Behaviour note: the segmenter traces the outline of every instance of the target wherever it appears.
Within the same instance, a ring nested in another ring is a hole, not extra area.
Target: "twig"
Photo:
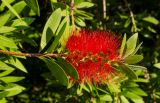
[[[103,17],[105,20],[106,16],[106,0],[103,0]]]
[[[128,3],[127,0],[124,0],[125,4],[128,9],[129,10],[132,23],[133,27],[133,31],[136,32],[138,31],[137,26],[135,21],[133,12],[132,12],[131,8],[130,8]]]
[[[12,52],[8,51],[0,50],[0,54],[1,53],[14,56],[19,56],[32,57],[52,57],[65,56],[65,54],[56,54],[50,53],[46,54],[36,53],[22,53]]]
[[[70,6],[71,10],[71,17],[72,27],[72,31],[76,30],[75,29],[74,14],[74,8],[75,10],[74,5],[74,0],[71,0],[71,6],[70,4],[71,8]]]

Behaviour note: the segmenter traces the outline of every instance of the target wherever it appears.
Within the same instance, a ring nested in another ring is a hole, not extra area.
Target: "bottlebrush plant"
[[[133,80],[138,80],[136,73],[137,70],[145,70],[146,68],[141,66],[133,65],[139,62],[143,59],[143,55],[137,55],[136,53],[140,47],[142,43],[137,46],[138,33],[136,33],[132,36],[126,41],[126,33],[121,41],[120,35],[118,37],[115,33],[106,31],[92,30],[83,29],[79,31],[74,31],[69,38],[66,43],[66,48],[68,51],[60,54],[48,53],[41,54],[41,53],[36,54],[22,53],[7,52],[2,50],[0,52],[7,54],[18,56],[22,56],[37,57],[41,59],[45,62],[52,74],[58,81],[60,83],[71,88],[74,84],[78,84],[77,93],[79,96],[83,95],[83,90],[89,92],[94,97],[98,97],[100,101],[115,101],[119,100],[123,101],[127,101],[126,97],[130,99],[135,102],[143,102],[142,96],[148,96],[145,92],[139,88],[133,86],[128,87],[127,83],[131,83],[137,85]],[[133,93],[138,90],[142,94]],[[138,98],[132,98],[133,95]],[[98,94],[102,91],[103,93]]]

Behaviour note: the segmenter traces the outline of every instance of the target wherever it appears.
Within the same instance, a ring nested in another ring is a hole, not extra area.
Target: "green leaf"
[[[113,101],[112,97],[108,94],[103,94],[105,95],[100,95],[99,97],[101,102],[102,101]]]
[[[0,33],[6,33],[11,32],[15,30],[16,30],[16,28],[7,26],[3,26],[1,27],[0,28]]]
[[[115,84],[116,83],[109,83],[107,84],[110,91],[110,92],[114,93],[113,92],[119,93],[117,92],[120,92],[120,86]]]
[[[51,39],[55,33],[60,23],[61,19],[61,9],[59,8],[60,9],[55,10],[51,15],[47,21],[43,30],[42,36],[41,39],[40,50],[44,49],[44,48]]]
[[[7,70],[5,71],[4,71],[0,73],[0,77],[6,76],[13,72],[15,70]]]
[[[22,92],[24,89],[25,91],[25,88],[21,86],[14,84],[16,85],[11,86],[13,87],[11,88],[6,89],[4,90],[8,92],[7,97],[13,96],[18,94]]]
[[[80,2],[82,3],[78,3],[78,4],[74,6],[77,8],[89,8],[93,6],[94,6],[94,4],[90,2]]]
[[[133,102],[138,103],[142,103],[143,99],[143,98],[131,92],[127,91],[125,93],[123,92],[122,94],[131,99]],[[135,102],[138,101],[140,102]]]
[[[159,22],[155,17],[149,16],[147,17],[143,17],[145,18],[141,19],[145,21],[156,25],[160,23]]]
[[[154,67],[158,68],[159,70],[160,68],[160,63],[156,63],[155,65],[154,63]]]
[[[10,14],[8,13],[4,13],[6,14],[1,14],[0,17],[1,22],[0,23],[0,27],[5,25],[9,19],[10,18]]]
[[[120,96],[121,102],[124,103],[130,103],[125,96]]]
[[[5,63],[1,61],[0,62],[0,70],[14,70],[14,68],[10,66],[9,66]]]
[[[133,56],[129,56],[125,58],[125,63],[131,64],[135,64],[139,62],[143,59],[143,56],[141,55],[131,55]]]
[[[126,43],[126,34],[124,34],[124,35],[120,49],[120,56],[122,56],[123,55]]]
[[[142,66],[132,65],[128,65],[130,69],[131,68],[133,70],[147,70],[147,68]]]
[[[132,54],[134,51],[136,47],[138,37],[138,33],[135,33],[134,35],[130,37],[127,41],[127,44],[126,47],[127,45],[126,50],[124,57],[126,57]]]
[[[20,15],[19,15],[15,9],[5,0],[2,0],[2,1],[9,9],[16,17],[17,15],[17,18],[21,19]]]
[[[134,87],[138,87],[139,85],[132,81],[129,81],[127,82],[123,85],[127,88]]]
[[[58,29],[56,33],[56,36],[60,34],[58,34],[62,28],[65,24],[66,22],[66,27],[62,35],[63,36],[61,36],[59,41],[61,45],[65,47],[67,41],[70,35],[70,28],[69,24],[70,26],[69,21],[69,16],[67,16],[62,20],[61,24],[60,24]]]
[[[12,27],[23,26],[28,26],[36,19],[34,18],[27,17],[23,18],[21,20],[19,19],[14,20],[12,24],[11,25]]]
[[[58,57],[56,63],[60,65],[64,71],[70,75],[71,77],[75,77],[73,78],[77,80],[79,79],[78,74],[78,72],[76,70],[69,62],[62,58]]]
[[[133,81],[137,82],[148,83],[150,81],[148,79],[140,78],[137,79]]]
[[[16,58],[12,58],[10,61],[11,65],[13,65],[18,69],[26,73],[27,73],[27,71],[21,62]]]
[[[135,94],[142,96],[147,96],[147,93],[142,90],[143,89],[137,88],[128,88],[128,90]]]
[[[124,64],[120,64],[119,66],[123,72],[125,72],[126,75],[131,79],[137,79],[138,77],[137,76],[131,68],[129,68],[129,66]]]
[[[7,83],[16,82],[21,80],[25,78],[23,77],[19,77],[11,76],[7,76],[5,77],[0,77],[0,80],[5,81]]]
[[[13,40],[4,36],[0,35],[0,42],[1,46],[12,48],[17,49],[17,47]]]
[[[131,21],[131,20],[132,19],[128,18],[125,23],[124,26],[124,28],[126,28],[130,25]]]
[[[51,53],[53,52],[59,43],[60,39],[65,31],[67,23],[63,24],[61,23],[59,27],[60,29],[58,30],[60,30],[59,33],[57,29],[57,33],[55,34],[57,34],[54,40],[51,45],[47,50],[46,52]],[[63,25],[63,26],[62,27],[62,25]],[[61,27],[62,28],[60,28],[60,27]]]
[[[127,90],[126,90],[122,92],[123,95],[131,99],[141,99],[143,98]]]
[[[85,27],[87,25],[85,23],[81,18],[77,17],[75,19],[76,24],[77,24],[82,27]]]
[[[91,14],[91,13],[80,10],[75,10],[75,17],[80,17],[84,19],[91,20],[93,19],[93,14]]]
[[[57,64],[54,60],[46,58],[41,58],[46,64],[49,69],[54,77],[62,84],[66,86],[68,85],[68,80],[67,76],[65,72],[60,65]]]
[[[40,16],[40,11],[39,7],[38,2],[37,0],[24,0],[29,7],[39,16]]]
[[[0,100],[0,103],[7,103],[7,100],[4,98]]]
[[[132,54],[130,55],[132,55],[136,54],[139,49],[141,46],[143,42],[141,42],[136,48]]]
[[[19,14],[21,13],[24,8],[25,8],[26,4],[24,1],[21,1],[16,3],[12,6],[15,11]],[[6,12],[9,13],[10,13],[11,17],[10,19],[14,18],[16,16],[10,11]],[[21,18],[20,17],[20,19],[21,19]]]
[[[5,98],[9,92],[7,91],[3,91],[1,92],[0,93],[0,100],[3,98]],[[0,101],[0,103],[1,103],[1,102]]]

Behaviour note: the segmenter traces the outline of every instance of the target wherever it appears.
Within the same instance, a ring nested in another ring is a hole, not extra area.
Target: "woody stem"
[[[36,53],[22,53],[12,52],[8,51],[0,50],[0,54],[1,53],[14,56],[19,56],[32,57],[52,57],[65,56],[65,54],[60,54],[50,53],[46,54]]]

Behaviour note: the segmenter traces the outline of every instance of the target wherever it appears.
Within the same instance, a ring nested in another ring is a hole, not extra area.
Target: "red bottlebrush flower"
[[[116,37],[113,33],[109,32],[101,31],[96,31],[82,30],[77,34],[79,35],[75,34],[77,32],[74,32],[67,42],[66,47],[68,49],[69,53],[67,57],[67,60],[75,67],[78,72],[79,76],[79,81],[82,82],[93,82],[96,84],[101,84],[110,78],[110,74],[113,73],[114,73],[114,69],[112,68],[108,62],[118,60],[118,50],[120,45],[119,44],[119,37]]]

